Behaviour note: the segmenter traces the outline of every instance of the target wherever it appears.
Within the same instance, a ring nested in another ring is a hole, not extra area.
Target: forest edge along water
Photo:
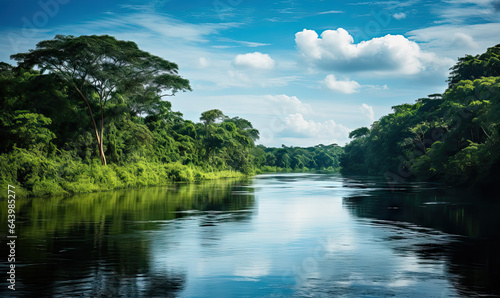
[[[14,53],[11,57],[18,65],[0,62],[0,84],[2,95],[0,114],[1,125],[0,152],[0,184],[3,190],[14,184],[19,195],[36,197],[52,195],[67,195],[113,189],[163,185],[172,182],[188,182],[273,172],[340,172],[352,175],[364,174],[381,175],[397,181],[423,181],[444,183],[455,187],[493,192],[500,178],[500,45],[490,47],[483,54],[462,56],[450,70],[447,89],[441,94],[435,93],[408,103],[392,106],[392,111],[370,125],[349,131],[350,142],[343,146],[334,143],[303,147],[283,145],[279,148],[257,145],[260,133],[251,122],[238,116],[229,116],[219,109],[210,109],[200,113],[199,122],[185,119],[181,113],[172,110],[172,104],[164,98],[192,90],[189,81],[181,76],[177,64],[139,49],[135,42],[120,40],[108,35],[75,36],[57,35],[52,39],[39,42],[35,49],[22,53]]]
[[[500,294],[499,282],[498,230],[500,205],[496,202],[467,194],[450,193],[447,189],[435,184],[409,182],[392,189],[382,178],[366,176],[347,177],[336,174],[260,174],[249,180],[231,180],[76,195],[71,197],[16,199],[16,242],[16,296],[52,296],[59,297],[80,295],[109,297],[128,296],[232,297],[236,296],[269,297],[310,296],[318,297],[345,296],[385,296],[446,297],[495,296]],[[3,208],[1,218],[5,222],[8,213]],[[8,255],[8,247],[2,247],[2,254]],[[3,295],[8,293],[6,287],[0,290]]]
[[[68,296],[234,296],[244,293],[253,296],[474,296],[499,294],[498,200],[496,190],[500,175],[500,44],[489,48],[483,54],[462,56],[450,70],[446,91],[392,107],[392,111],[370,125],[349,131],[350,142],[344,146],[334,143],[303,147],[282,145],[278,148],[257,145],[261,133],[249,121],[214,108],[200,113],[199,122],[186,119],[164,98],[192,90],[190,81],[179,74],[178,64],[141,50],[135,42],[120,40],[108,35],[57,35],[52,39],[38,42],[35,49],[10,56],[17,65],[0,62],[0,184],[3,201],[1,228],[9,244],[1,247],[10,286],[0,290],[23,295]],[[221,178],[247,178],[243,180],[217,180]]]

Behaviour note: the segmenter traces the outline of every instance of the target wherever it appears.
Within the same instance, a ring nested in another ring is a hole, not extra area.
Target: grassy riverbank
[[[178,162],[170,163],[159,163],[143,160],[139,160],[123,166],[112,164],[103,167],[97,158],[87,162],[80,161],[67,152],[59,152],[60,154],[51,157],[41,156],[35,152],[22,149],[16,149],[12,153],[0,155],[1,176],[0,181],[2,189],[6,189],[9,184],[15,186],[17,197],[37,197],[53,195],[66,195],[126,188],[163,185],[175,182],[183,183],[226,178],[242,178],[246,176],[242,173],[231,170],[212,170],[190,165],[184,165]],[[6,197],[6,192],[1,196]]]

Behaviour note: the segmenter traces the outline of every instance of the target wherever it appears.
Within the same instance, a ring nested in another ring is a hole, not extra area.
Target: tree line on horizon
[[[434,94],[410,104],[393,106],[394,112],[374,122],[370,128],[363,127],[350,132],[351,142],[343,147],[333,144],[308,147],[292,147],[270,148],[255,144],[260,134],[247,119],[236,117],[230,118],[217,108],[203,112],[198,123],[184,119],[181,113],[172,111],[170,102],[164,99],[179,92],[191,91],[189,81],[178,74],[177,64],[140,50],[134,42],[117,40],[110,36],[57,36],[53,39],[38,43],[35,50],[11,56],[19,65],[13,66],[0,61],[0,165],[0,181],[2,185],[17,182],[28,195],[38,196],[93,191],[104,189],[162,184],[173,181],[193,181],[226,177],[235,177],[264,172],[303,172],[312,171],[337,172],[341,169],[344,174],[358,174],[385,175],[391,182],[412,179],[446,182],[457,185],[487,185],[498,181],[500,154],[499,130],[500,116],[500,44],[481,55],[462,57],[451,70],[448,89],[442,94]]]
[[[223,177],[236,177],[262,171],[283,171],[338,168],[338,156],[327,152],[330,148],[318,147],[312,151],[290,148],[270,149],[254,145],[260,134],[247,119],[236,117],[230,118],[217,108],[202,113],[198,123],[184,119],[181,113],[172,111],[170,102],[164,99],[179,92],[191,91],[189,81],[178,74],[178,66],[174,63],[140,50],[134,42],[118,40],[110,36],[69,36],[57,35],[54,39],[39,42],[34,50],[10,56],[19,64],[14,66],[0,61],[0,161],[1,165],[0,178],[2,185],[17,183],[30,195],[62,194],[147,185],[156,185],[173,181],[192,181]]]

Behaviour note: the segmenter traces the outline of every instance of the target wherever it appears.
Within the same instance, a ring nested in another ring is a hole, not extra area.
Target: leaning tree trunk
[[[103,127],[104,121],[102,112],[101,114],[101,132],[100,136],[99,133],[96,122],[94,118],[92,110],[89,102],[79,88],[75,86],[75,88],[85,102],[88,108],[91,118],[94,129],[95,136],[97,143],[100,157],[102,165],[107,165],[106,160],[103,148]]]
[[[105,165],[107,164],[105,155],[103,147],[104,138],[103,140],[104,128],[104,111],[102,103],[101,105],[101,124],[100,141],[100,145],[99,150],[101,157],[101,161],[103,165]]]
[[[102,138],[99,144],[99,152],[101,159],[102,164],[105,165],[107,164],[106,159],[103,148]]]

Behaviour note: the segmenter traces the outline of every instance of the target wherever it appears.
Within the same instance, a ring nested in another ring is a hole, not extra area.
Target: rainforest
[[[134,42],[118,40],[111,36],[70,36],[58,35],[53,39],[39,42],[34,50],[11,55],[18,65],[0,63],[0,183],[5,190],[9,184],[17,184],[17,195],[38,197],[167,184],[173,182],[187,182],[234,177],[241,178],[260,173],[277,172],[340,172],[344,175],[382,175],[389,183],[405,181],[429,181],[468,188],[491,189],[500,177],[500,44],[480,55],[463,57],[451,68],[447,88],[444,92],[392,107],[393,113],[382,117],[370,126],[350,131],[351,142],[344,146],[333,143],[302,148],[284,145],[280,148],[269,148],[258,144],[259,132],[248,120],[235,116],[231,118],[216,108],[202,112],[198,122],[184,119],[182,113],[174,111],[168,98],[182,92],[195,92],[175,63],[141,50]]]

